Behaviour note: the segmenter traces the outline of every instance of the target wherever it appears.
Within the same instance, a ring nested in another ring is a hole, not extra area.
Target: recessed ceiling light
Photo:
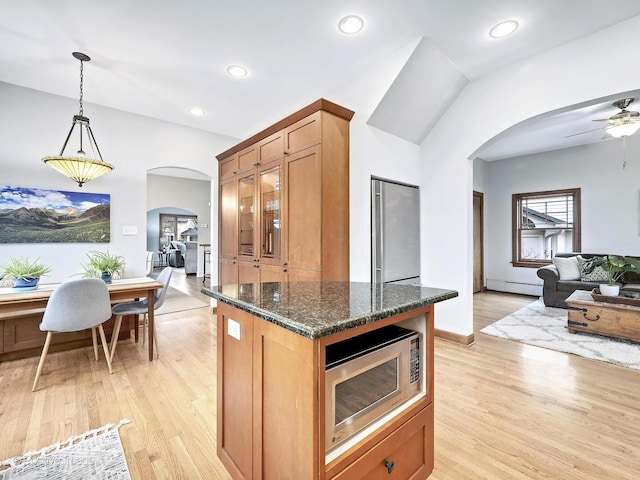
[[[248,70],[244,67],[240,65],[229,65],[226,70],[229,75],[240,78],[240,77],[244,77],[248,74]]]
[[[205,111],[199,107],[194,107],[190,109],[190,113],[195,116],[203,116],[205,115]]]
[[[492,38],[502,38],[512,34],[516,31],[519,26],[519,22],[515,20],[506,20],[499,23],[492,27],[489,34]]]
[[[354,15],[349,15],[344,17],[340,20],[338,25],[339,29],[342,33],[349,34],[355,34],[361,31],[364,26],[364,22],[362,18],[358,16]]]

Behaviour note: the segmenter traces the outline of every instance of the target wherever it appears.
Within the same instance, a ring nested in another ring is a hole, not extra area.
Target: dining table
[[[12,287],[0,287],[0,321],[44,313],[48,300],[59,283],[41,284],[34,289],[22,291]],[[146,297],[148,301],[148,349],[149,361],[153,361],[154,312],[155,291],[163,287],[162,283],[150,277],[134,277],[130,278],[115,279],[107,285],[112,305],[118,303],[135,300]],[[137,329],[134,335],[137,341],[138,334]]]

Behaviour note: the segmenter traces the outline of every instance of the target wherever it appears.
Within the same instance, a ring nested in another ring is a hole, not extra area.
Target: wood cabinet
[[[217,453],[233,479],[278,479],[339,480],[388,478],[422,480],[430,476],[433,465],[433,305],[389,317],[381,321],[316,339],[309,339],[221,301],[218,305],[217,326],[217,354],[218,358],[217,381]],[[327,345],[394,323],[423,331],[425,349],[424,368],[425,375],[423,396],[398,412],[375,430],[358,435],[338,453],[330,457],[325,454],[325,394],[325,349]]]
[[[427,478],[434,468],[433,455],[430,449],[429,439],[433,439],[433,403],[429,405],[383,440],[364,453],[355,461],[336,475],[329,477],[333,480],[369,480],[395,478],[400,479],[422,479]]]
[[[300,280],[349,280],[349,122],[354,112],[321,99],[219,155],[219,284],[252,282]]]

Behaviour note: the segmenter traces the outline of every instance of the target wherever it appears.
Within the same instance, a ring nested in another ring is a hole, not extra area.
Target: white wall
[[[501,291],[520,292],[528,285],[541,285],[534,292],[540,296],[542,280],[537,277],[535,268],[512,267],[511,263],[511,194],[571,188],[581,188],[582,251],[589,253],[609,253],[640,256],[640,137],[631,137],[626,140],[627,167],[623,169],[623,142],[619,139],[613,139],[603,142],[506,160],[487,162],[489,179],[487,200],[485,204],[485,250],[486,256],[485,271],[488,288]]]
[[[191,168],[209,175],[217,182],[217,162],[214,156],[237,142],[235,139],[86,103],[84,111],[89,118],[104,159],[116,166],[114,171],[86,184],[81,189],[69,179],[41,163],[41,156],[58,154],[78,107],[78,101],[0,82],[0,184],[36,188],[107,193],[111,194],[111,242],[107,244],[3,244],[0,254],[0,264],[12,256],[39,256],[43,262],[52,266],[53,270],[45,282],[57,282],[81,271],[80,263],[86,260],[85,252],[95,249],[106,250],[123,255],[127,259],[126,276],[144,275],[145,268],[147,199],[146,195],[147,169],[174,166]],[[122,236],[123,226],[137,226],[138,235]],[[218,207],[212,192],[212,210]]]
[[[460,292],[459,298],[436,305],[436,327],[465,335],[473,333],[472,309],[473,305],[472,284],[473,260],[472,243],[472,213],[473,165],[469,159],[477,148],[511,126],[536,115],[593,99],[638,88],[640,64],[629,60],[640,38],[640,16],[627,21],[495,72],[469,84],[423,143],[421,149],[423,225],[422,232],[423,244],[427,254],[422,266],[423,281],[432,285],[453,288]]]

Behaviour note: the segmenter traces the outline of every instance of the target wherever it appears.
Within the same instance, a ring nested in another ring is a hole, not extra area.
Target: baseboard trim
[[[439,329],[434,329],[435,337],[458,344],[465,346],[471,346],[475,341],[474,334],[467,335],[463,335]]]

